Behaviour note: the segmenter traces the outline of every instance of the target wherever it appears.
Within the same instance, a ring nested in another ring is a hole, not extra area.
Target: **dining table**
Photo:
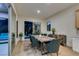
[[[37,35],[33,35],[36,39],[42,43],[45,42],[51,41],[57,38],[48,37],[48,36]]]
[[[37,35],[33,35],[41,44],[41,53],[44,54],[43,52],[45,47],[45,43],[49,42],[57,38],[47,37],[49,36]]]

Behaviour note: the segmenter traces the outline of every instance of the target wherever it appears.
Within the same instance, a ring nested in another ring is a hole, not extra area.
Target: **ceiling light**
[[[40,10],[37,10],[38,15],[40,12]]]

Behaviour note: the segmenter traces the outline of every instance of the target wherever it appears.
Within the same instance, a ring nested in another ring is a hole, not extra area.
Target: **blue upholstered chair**
[[[40,34],[43,36],[47,36],[47,34]]]
[[[30,39],[32,47],[39,47],[39,42],[34,36],[30,36]]]
[[[43,54],[52,53],[56,53],[58,57],[59,45],[60,47],[60,41],[58,40],[53,40],[47,43],[46,44],[46,48],[47,52]]]

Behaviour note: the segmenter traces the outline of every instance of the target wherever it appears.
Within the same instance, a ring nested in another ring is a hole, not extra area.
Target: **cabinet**
[[[76,15],[75,21],[75,25],[78,30],[79,28],[79,10],[76,10],[75,14],[76,12],[75,17]]]
[[[60,40],[60,44],[66,46],[66,40],[67,36],[65,35],[61,35],[57,34],[53,35],[54,34],[50,34],[47,36],[55,38]]]
[[[79,52],[79,38],[73,38],[72,43],[72,47],[73,51]]]

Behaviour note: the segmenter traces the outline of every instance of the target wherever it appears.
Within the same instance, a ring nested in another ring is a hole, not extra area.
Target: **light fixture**
[[[40,10],[37,10],[37,14],[41,13],[40,12]]]

